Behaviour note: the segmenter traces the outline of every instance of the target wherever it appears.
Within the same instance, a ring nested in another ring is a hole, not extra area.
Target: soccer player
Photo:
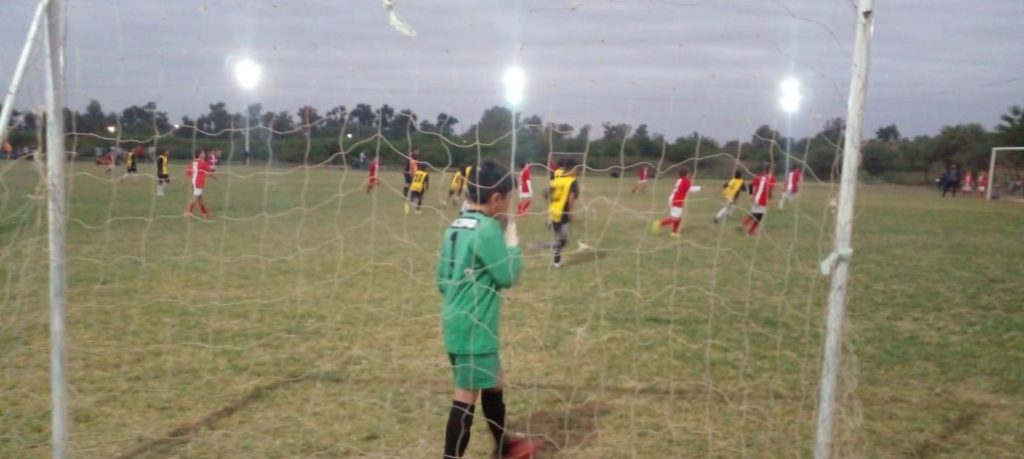
[[[735,171],[733,180],[732,178],[723,186],[722,195],[725,200],[724,204],[713,219],[715,225],[727,217],[732,215],[733,209],[740,195],[745,183],[743,179],[741,171]]]
[[[637,182],[631,191],[631,193],[642,192],[645,190],[649,176],[649,167],[645,164],[638,169],[637,174]]]
[[[652,222],[652,233],[656,233],[664,226],[672,225],[672,237],[679,237],[679,233],[681,225],[685,204],[686,197],[691,187],[691,181],[687,167],[681,167],[679,171],[679,178],[676,182],[672,192],[669,197],[669,215],[661,220]]]
[[[369,162],[368,169],[369,175],[366,190],[367,194],[371,193],[376,187],[379,183],[378,169],[379,167],[379,159],[375,158]]]
[[[219,149],[213,149],[208,153],[207,157],[207,161],[210,166],[211,172],[215,172],[217,167],[219,164],[222,153]]]
[[[416,202],[415,212],[420,215],[423,197],[429,186],[429,172],[426,167],[426,163],[418,164],[409,188],[410,193],[409,198],[410,202]]]
[[[521,268],[521,253],[515,223],[506,223],[514,184],[506,169],[492,159],[481,163],[474,177],[467,185],[467,200],[471,203],[469,209],[458,216],[445,231],[436,268],[436,281],[443,300],[441,318],[443,340],[453,374],[454,391],[445,431],[444,459],[462,458],[469,443],[477,400],[481,401],[484,416],[496,445],[495,458],[531,458],[543,447],[541,443],[510,434],[506,429],[506,407],[503,396],[505,380],[500,361],[500,290],[511,287],[517,281]],[[507,225],[503,235],[502,225]]]
[[[193,189],[193,193],[188,205],[185,216],[190,218],[197,203],[203,215],[208,218],[213,216],[208,211],[203,200],[203,193],[206,180],[208,176],[216,179],[211,166],[207,161],[207,154],[205,150],[201,149],[197,149],[194,155],[194,158],[188,171]]]
[[[549,215],[551,226],[556,238],[554,249],[553,267],[557,269],[561,267],[562,252],[568,241],[569,227],[575,203],[579,193],[575,159],[565,159],[557,170],[563,173],[557,174],[550,184],[549,205]]]
[[[457,202],[457,198],[462,194],[465,183],[465,179],[462,168],[456,168],[455,173],[449,184],[449,188],[448,195],[445,201],[443,201],[443,207],[447,207],[449,202],[453,203]]]
[[[167,148],[161,148],[156,161],[157,165],[156,175],[157,177],[157,196],[161,197],[165,195],[165,188],[170,181],[169,174],[169,160]]]
[[[409,189],[418,166],[418,147],[414,147],[411,152],[403,172],[404,181],[403,194],[404,198],[408,199],[409,195]]]
[[[971,171],[967,171],[963,178],[962,185],[962,189],[964,196],[968,196],[972,193],[974,185],[974,179],[973,175]]]
[[[519,202],[517,210],[517,214],[521,217],[525,217],[532,202],[532,192],[531,169],[532,163],[521,163],[520,167],[521,169],[519,179]]]
[[[477,179],[473,175],[476,168],[476,162],[475,160],[465,167],[463,175],[464,187],[466,193],[461,207],[460,212],[465,212],[470,208],[469,193],[469,187]]]
[[[988,182],[989,180],[986,172],[982,171],[978,173],[977,180],[977,184],[978,198],[984,198],[987,188],[989,184]]]
[[[748,235],[754,235],[762,221],[768,206],[772,191],[776,184],[775,178],[772,174],[772,169],[770,164],[766,164],[761,174],[754,178],[750,186],[750,191],[753,197],[753,204],[750,211],[750,215],[744,216],[741,223],[746,230]]]
[[[959,169],[955,163],[948,166],[942,180],[942,197],[944,197],[951,192],[953,197],[955,197],[960,185]]]
[[[126,167],[126,177],[135,177],[137,173],[137,159],[135,151],[131,149],[126,152],[126,159],[125,163]]]
[[[799,192],[799,188],[802,177],[802,168],[798,167],[790,170],[788,173],[786,179],[784,192],[779,202],[779,209],[782,210],[786,201],[789,200],[795,200]]]

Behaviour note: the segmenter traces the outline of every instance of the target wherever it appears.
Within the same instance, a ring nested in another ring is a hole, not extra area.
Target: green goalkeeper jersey
[[[477,354],[498,352],[500,340],[500,290],[512,286],[519,274],[521,267],[521,250],[517,247],[507,247],[501,226],[497,220],[477,211],[467,211],[454,220],[445,232],[436,271],[438,288],[443,298],[442,315],[442,327],[446,351],[452,354]]]

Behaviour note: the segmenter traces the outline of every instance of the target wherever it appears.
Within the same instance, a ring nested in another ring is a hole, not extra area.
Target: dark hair
[[[739,179],[742,178],[742,172],[740,171],[735,171],[734,176],[735,179]]]
[[[766,173],[768,173],[772,172],[772,165],[769,163],[765,163],[763,167],[763,171]]]
[[[487,203],[493,195],[497,194],[504,195],[510,192],[513,188],[513,181],[506,168],[494,160],[490,159],[482,161],[479,166],[473,168],[468,178],[467,195],[470,201],[479,204]]]
[[[679,175],[680,177],[684,177],[688,175],[689,173],[689,171],[687,167],[684,166],[679,169]]]
[[[559,164],[560,167],[564,169],[568,172],[575,168],[577,164],[576,160],[571,158],[567,158],[562,160]]]

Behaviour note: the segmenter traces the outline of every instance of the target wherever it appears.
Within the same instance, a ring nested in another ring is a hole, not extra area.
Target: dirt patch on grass
[[[536,411],[528,414],[522,419],[511,421],[510,426],[513,431],[526,431],[543,435],[547,444],[545,456],[550,456],[567,449],[578,449],[587,445],[594,441],[597,434],[599,418],[611,412],[607,404],[597,401],[587,401],[577,405],[572,405],[559,409]]]
[[[958,435],[965,433],[972,425],[976,423],[981,414],[979,407],[971,407],[960,412],[943,426],[941,430],[931,437],[920,443],[912,452],[908,453],[907,457],[918,458],[924,458],[933,457],[940,452],[947,441]]]

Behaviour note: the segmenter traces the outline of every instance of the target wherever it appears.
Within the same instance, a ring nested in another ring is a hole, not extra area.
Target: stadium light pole
[[[800,90],[800,81],[793,77],[788,77],[780,83],[780,92],[779,104],[784,113],[787,115],[787,122],[786,129],[787,131],[785,153],[785,167],[784,174],[788,174],[790,170],[790,162],[792,131],[792,117],[798,110],[802,97]]]
[[[262,77],[262,67],[254,61],[248,58],[244,58],[235,63],[234,68],[234,74],[237,82],[241,88],[247,91],[252,91],[257,87]],[[248,107],[244,107],[246,120],[244,142],[244,159],[247,166],[250,156],[250,115]],[[268,164],[271,158],[268,157]]]
[[[517,110],[524,98],[524,93],[526,82],[526,77],[524,71],[519,66],[512,66],[507,69],[504,75],[505,96],[506,102],[510,105],[512,122],[512,143],[510,155],[510,170],[515,180],[515,169],[516,165],[515,161],[517,145],[517,125],[516,118]]]

